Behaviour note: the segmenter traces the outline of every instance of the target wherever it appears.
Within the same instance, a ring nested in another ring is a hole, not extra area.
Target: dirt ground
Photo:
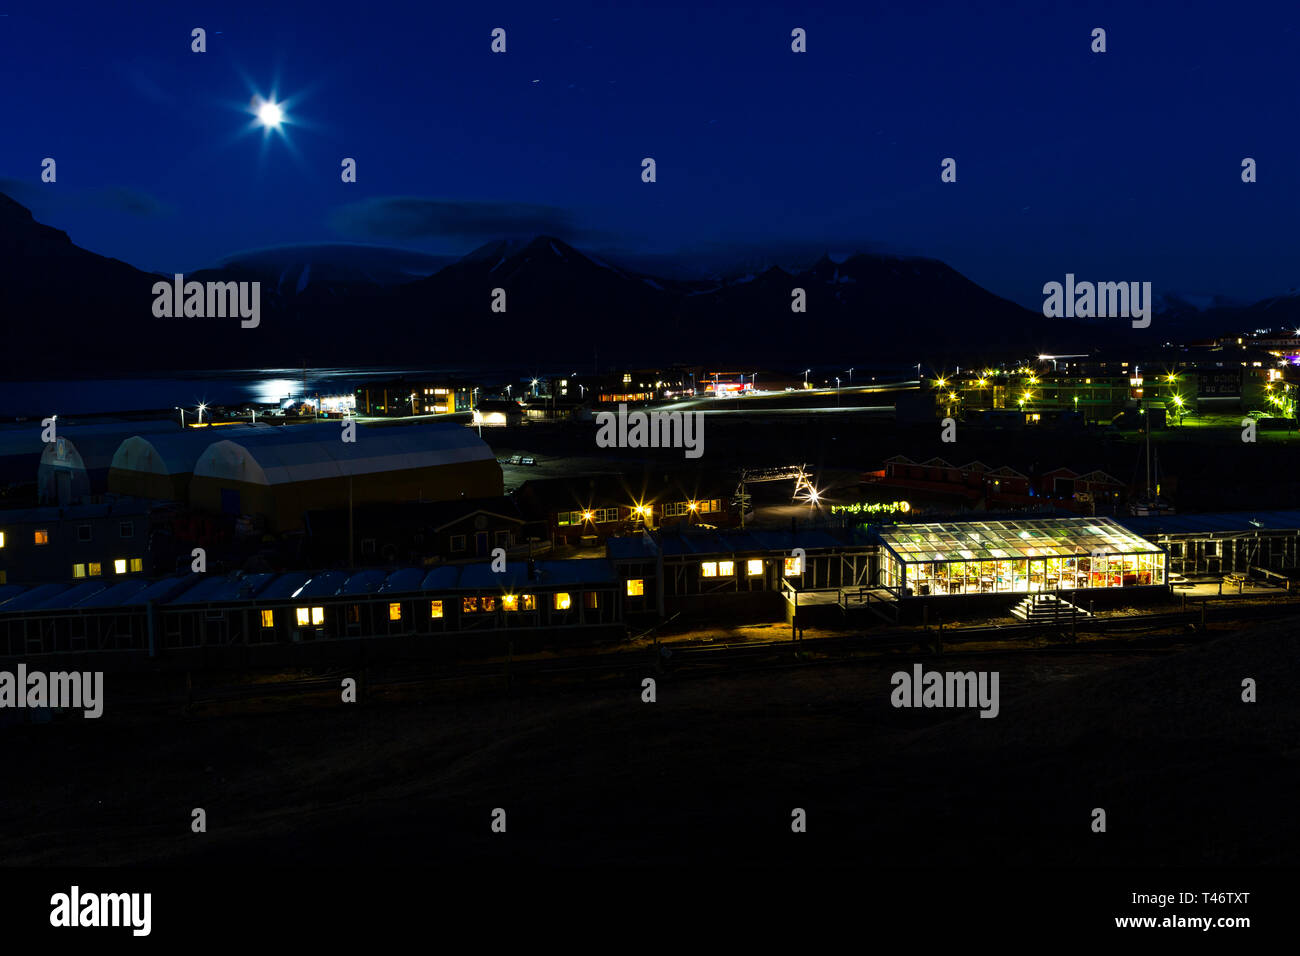
[[[284,702],[272,711],[232,716],[157,714],[113,707],[111,682],[105,717],[3,729],[6,772],[0,795],[0,859],[9,864],[193,863],[242,865],[502,861],[555,865],[637,864],[976,865],[982,860],[1008,864],[1254,864],[1290,862],[1299,848],[1293,804],[1300,782],[1300,712],[1296,694],[1300,639],[1293,618],[1180,651],[1111,653],[1072,649],[1010,654],[907,656],[699,678],[657,674],[657,702],[643,703],[641,676],[564,691],[509,697],[500,690],[471,699],[440,699],[437,691],[373,696],[364,704]],[[891,674],[917,662],[939,669],[999,672],[1000,716],[982,720],[975,711],[891,707]],[[789,824],[794,807],[807,810],[808,832],[795,840]],[[1091,812],[1100,806],[1109,816],[1105,835],[1090,832]],[[507,813],[507,837],[489,832],[495,808]],[[1242,703],[1242,679],[1258,681],[1258,703]],[[191,810],[206,810],[207,833],[191,833]]]

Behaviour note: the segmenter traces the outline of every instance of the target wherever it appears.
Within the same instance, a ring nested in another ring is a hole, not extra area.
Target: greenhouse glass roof
[[[1094,517],[1071,517],[897,525],[882,530],[879,537],[900,562],[911,563],[939,561],[1007,560],[1056,556],[1088,555],[1096,551],[1112,554],[1134,554],[1160,552],[1160,548],[1108,518]]]

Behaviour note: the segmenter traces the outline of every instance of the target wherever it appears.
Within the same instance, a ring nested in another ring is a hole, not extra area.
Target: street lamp
[[[837,387],[837,408],[840,404],[840,384],[841,380],[838,376],[835,379]]]
[[[174,406],[175,409],[179,410],[181,423],[182,428],[184,428],[184,408],[180,406]]]
[[[805,388],[809,388],[810,386],[808,379],[811,369],[809,368],[804,370],[804,382]]]
[[[201,424],[202,422],[202,415],[206,408],[207,407],[205,403],[200,403],[197,408],[198,414],[198,423]]]
[[[850,385],[852,382],[852,377],[854,369],[855,368],[851,367],[847,370],[848,372],[849,379]]]

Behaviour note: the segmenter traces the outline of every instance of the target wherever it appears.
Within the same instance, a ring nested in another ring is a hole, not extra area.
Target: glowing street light
[[[202,422],[202,415],[207,407],[205,403],[201,403],[197,406],[198,416],[198,423],[201,424]]]
[[[260,102],[257,106],[256,114],[260,124],[269,129],[279,129],[284,119],[282,106],[269,99]]]

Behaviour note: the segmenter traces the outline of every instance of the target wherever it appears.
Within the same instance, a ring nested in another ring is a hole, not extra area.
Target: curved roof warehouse
[[[178,423],[166,421],[60,426],[56,432],[56,440],[48,443],[41,441],[41,429],[33,426],[10,438],[14,449],[29,452],[34,459],[39,455],[37,469],[38,498],[41,503],[67,505],[106,490],[109,470],[115,453],[123,440],[137,434],[182,434]]]
[[[210,444],[197,458],[189,485],[192,506],[232,514],[261,514],[275,531],[302,529],[305,510],[346,507],[349,501],[355,504],[409,500],[431,501],[502,495],[502,471],[488,445],[471,429],[451,423],[418,426],[380,427],[355,426],[355,441],[344,441],[339,421],[318,424],[261,429]]]
[[[152,499],[161,499],[188,502],[189,483],[196,463],[201,454],[221,436],[247,433],[251,426],[241,424],[223,425],[219,431],[203,429],[134,435],[122,441],[113,455],[108,473],[107,487],[111,493]],[[262,430],[273,426],[258,424],[257,429]]]

